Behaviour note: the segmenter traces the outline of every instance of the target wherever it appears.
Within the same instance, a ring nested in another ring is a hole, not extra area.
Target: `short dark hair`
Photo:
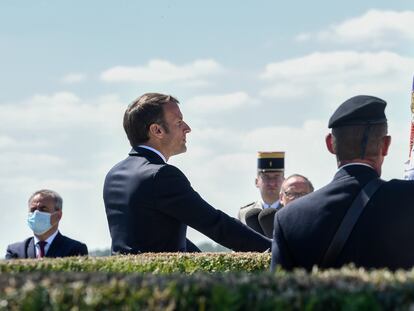
[[[61,196],[56,192],[52,190],[46,189],[42,189],[33,193],[30,197],[28,201],[29,207],[31,203],[35,196],[40,195],[40,196],[50,198],[54,200],[55,204],[55,210],[62,210],[63,205],[63,201]]]
[[[123,126],[129,141],[132,147],[136,146],[149,140],[148,130],[151,125],[155,123],[160,124],[168,133],[168,127],[164,118],[164,114],[163,105],[170,103],[174,103],[179,104],[178,100],[171,96],[157,93],[146,93],[139,97],[128,106],[124,114],[123,122]]]
[[[289,179],[296,177],[299,178],[303,179],[306,184],[308,185],[310,192],[312,192],[314,191],[314,187],[310,180],[306,177],[302,175],[298,174],[293,174],[285,178],[283,185],[282,183],[281,191],[284,191],[283,187]]]
[[[363,125],[345,126],[332,129],[333,143],[333,148],[339,161],[346,161],[360,158],[362,153],[366,157],[375,157],[378,153],[381,147],[382,138],[387,135],[388,127],[386,122],[384,123],[369,125],[369,129],[367,129],[367,125]],[[366,149],[362,151],[364,135],[367,135],[367,140]]]

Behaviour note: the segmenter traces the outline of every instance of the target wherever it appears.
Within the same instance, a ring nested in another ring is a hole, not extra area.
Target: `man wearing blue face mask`
[[[29,207],[29,211],[27,221],[28,225],[35,235],[23,241],[12,244],[8,246],[5,259],[29,258],[56,257],[64,257],[88,255],[88,250],[86,245],[78,241],[74,240],[62,235],[58,229],[59,222],[62,216],[62,199],[59,194],[51,190],[38,190],[29,199],[28,203]]]

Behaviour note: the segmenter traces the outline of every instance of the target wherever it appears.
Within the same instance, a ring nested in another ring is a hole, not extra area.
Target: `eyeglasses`
[[[284,191],[284,194],[290,199],[296,199],[306,195],[307,194],[309,193],[305,192],[294,192]]]

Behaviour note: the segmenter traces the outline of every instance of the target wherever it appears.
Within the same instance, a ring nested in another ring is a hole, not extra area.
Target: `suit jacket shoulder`
[[[88,255],[88,250],[86,244],[83,243],[65,236],[58,232],[49,249],[45,257],[62,257],[79,256],[83,256]]]
[[[256,204],[258,202],[254,202],[250,203],[246,205],[241,207],[240,210],[250,207]]]
[[[33,237],[30,237],[24,240],[25,241],[18,242],[8,245],[6,252],[5,259],[10,259],[31,258],[35,258],[35,252],[34,248]]]
[[[272,249],[272,267],[279,263],[285,269],[300,267],[310,270],[314,265],[319,265],[332,239],[350,206],[363,187],[371,180],[379,176],[374,170],[361,165],[342,167],[328,185],[304,197],[298,199],[276,213],[274,228],[274,243]],[[352,262],[357,266],[372,268],[406,269],[414,266],[414,252],[410,251],[412,242],[408,237],[414,235],[414,228],[411,223],[414,216],[412,197],[414,189],[414,181],[392,180],[383,184],[371,198],[358,220],[341,253],[332,267],[339,267],[344,264]]]

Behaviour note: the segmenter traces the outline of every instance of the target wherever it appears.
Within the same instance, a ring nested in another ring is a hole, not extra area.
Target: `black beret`
[[[387,121],[384,110],[386,106],[386,102],[380,98],[364,95],[359,95],[349,99],[340,105],[329,119],[328,128],[332,128],[344,126],[355,125],[375,124],[384,123]]]

